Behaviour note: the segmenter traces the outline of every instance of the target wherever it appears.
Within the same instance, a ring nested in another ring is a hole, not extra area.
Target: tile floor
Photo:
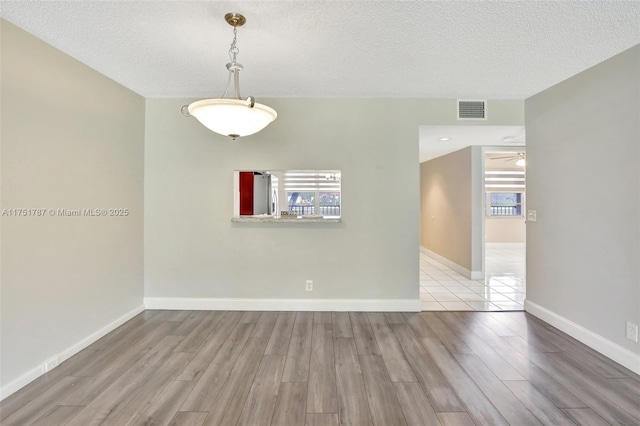
[[[470,280],[421,252],[420,257],[420,298],[423,311],[440,311],[444,310],[465,311],[505,311],[522,310],[526,292],[525,275],[525,243],[495,244],[487,243],[485,250],[485,279],[477,280]]]

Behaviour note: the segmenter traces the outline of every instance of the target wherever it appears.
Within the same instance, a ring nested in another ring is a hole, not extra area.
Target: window
[[[331,171],[326,171],[288,171],[284,173],[284,184],[286,193],[287,205],[287,210],[298,215],[321,215],[327,217],[341,217],[341,173],[335,170]]]
[[[489,216],[523,216],[523,202],[524,194],[520,192],[514,193],[500,192],[486,193],[487,204],[486,215]]]
[[[319,203],[320,213],[324,216],[340,216],[341,214],[340,210],[341,202],[341,195],[339,191],[334,192],[319,192]]]
[[[294,212],[299,215],[304,215],[315,214],[315,208],[316,192],[307,192],[287,191],[287,211]]]

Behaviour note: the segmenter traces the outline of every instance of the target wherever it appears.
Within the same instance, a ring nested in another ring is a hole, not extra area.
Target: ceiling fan
[[[523,152],[519,153],[515,153],[510,155],[495,157],[490,157],[491,160],[495,160],[504,159],[506,163],[507,162],[515,160],[517,160],[515,164],[518,166],[524,166],[525,164],[525,154],[526,153]]]

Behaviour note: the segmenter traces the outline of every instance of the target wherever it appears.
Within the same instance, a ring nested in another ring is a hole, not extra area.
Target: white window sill
[[[333,217],[310,217],[306,218],[301,216],[282,217],[264,216],[244,216],[240,217],[233,217],[230,221],[237,223],[341,223],[341,218]]]

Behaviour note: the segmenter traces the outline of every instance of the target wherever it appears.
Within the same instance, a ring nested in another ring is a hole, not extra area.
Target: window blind
[[[298,192],[313,192],[317,191],[326,192],[340,192],[340,174],[333,171],[315,171],[311,172],[299,171],[300,172],[293,171],[291,172],[286,172],[284,178],[284,185],[287,192],[295,191]]]

